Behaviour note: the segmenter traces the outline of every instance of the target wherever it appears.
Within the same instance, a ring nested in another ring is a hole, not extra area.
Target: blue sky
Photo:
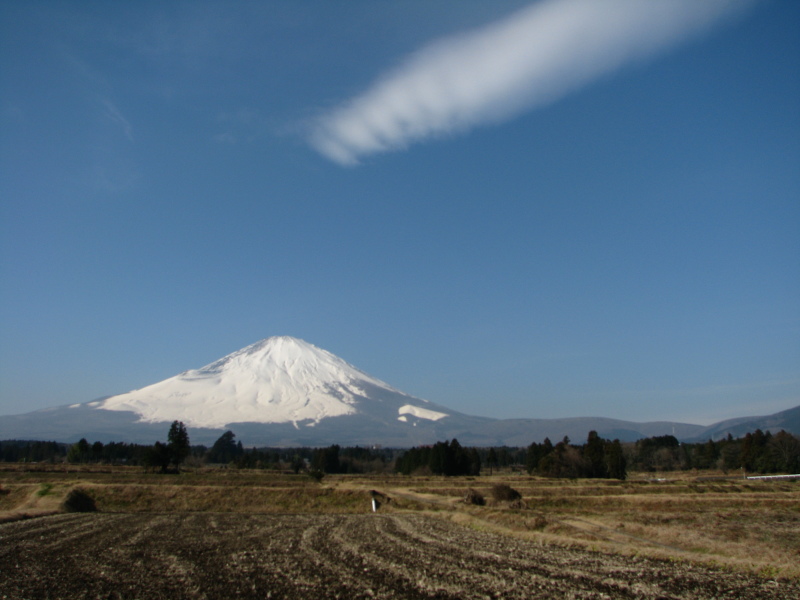
[[[657,16],[626,0],[609,0],[598,15],[585,0],[533,2],[421,1],[401,2],[1,2],[0,10],[0,414],[13,414],[125,392],[198,367],[265,337],[290,334],[322,347],[404,391],[477,416],[547,418],[597,415],[636,420],[677,420],[700,423],[783,410],[800,404],[800,5],[791,1],[699,3],[682,0],[648,3]]]

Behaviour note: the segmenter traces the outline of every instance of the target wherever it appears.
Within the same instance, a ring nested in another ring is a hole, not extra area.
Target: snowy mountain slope
[[[192,427],[223,428],[232,423],[303,423],[308,426],[317,424],[323,419],[376,411],[408,422],[408,414],[420,419],[436,420],[448,416],[447,412],[431,410],[426,401],[409,396],[370,376],[336,356],[309,343],[292,337],[271,337],[244,348],[198,370],[190,370],[155,384],[98,402],[95,408],[113,411],[129,411],[139,415],[141,421],[150,423],[180,420]]]

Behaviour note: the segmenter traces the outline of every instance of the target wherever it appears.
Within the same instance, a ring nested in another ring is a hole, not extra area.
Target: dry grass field
[[[491,502],[491,478],[479,478],[474,481],[424,480],[407,486],[410,492],[421,498],[443,500],[454,509],[448,511],[448,517],[461,522],[530,539],[630,555],[642,555],[700,562],[772,576],[800,579],[800,480],[758,481],[739,479],[698,482],[694,476],[676,474],[659,481],[650,481],[644,478],[624,482],[588,480],[576,481],[500,476],[495,479],[509,484],[523,496],[518,502]],[[487,505],[472,507],[459,505],[469,488],[487,497]]]
[[[326,476],[320,484],[305,476],[255,471],[201,470],[173,475],[150,474],[136,468],[61,469],[44,465],[25,468],[7,465],[0,472],[0,571],[9,576],[0,586],[0,598],[36,598],[45,589],[51,597],[79,597],[80,581],[108,580],[105,587],[85,588],[85,597],[98,597],[124,582],[141,597],[216,598],[220,595],[196,590],[223,589],[233,557],[262,579],[252,580],[254,588],[239,589],[239,597],[290,597],[345,597],[440,598],[473,597],[800,598],[800,481],[698,480],[694,474],[662,474],[657,482],[633,475],[628,481],[541,479],[510,473],[470,478],[395,476]],[[109,571],[129,563],[170,573],[182,582],[138,589],[130,572],[109,579]],[[65,499],[76,488],[94,501],[97,514],[66,514]],[[521,494],[518,500],[496,500],[492,487],[505,483]],[[294,571],[306,589],[292,587],[280,573]],[[205,565],[212,557],[226,568],[212,574]],[[464,502],[469,493],[486,498],[483,506]],[[164,531],[183,522],[167,544]],[[372,514],[373,490],[380,504],[377,516]],[[278,563],[263,558],[284,552]],[[192,553],[197,547],[206,548],[203,558]],[[63,573],[79,572],[74,583]],[[99,551],[106,561],[93,566]],[[52,564],[62,564],[64,571],[51,571]]]

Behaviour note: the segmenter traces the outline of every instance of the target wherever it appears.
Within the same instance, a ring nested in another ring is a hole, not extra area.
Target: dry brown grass
[[[642,477],[632,477],[629,481],[567,480],[544,479],[515,474],[460,478],[387,476],[326,476],[320,485],[306,476],[255,471],[201,470],[173,475],[145,473],[139,468],[103,468],[78,471],[9,469],[0,470],[0,519],[54,512],[69,491],[80,486],[96,503],[97,509],[106,512],[187,512],[198,511],[252,513],[355,513],[371,511],[371,490],[379,490],[390,499],[380,510],[427,512],[481,529],[496,531],[542,543],[576,545],[600,551],[703,562],[752,571],[767,576],[800,577],[800,481],[751,481],[742,479],[699,481],[691,474],[663,475],[663,481],[649,481]],[[522,502],[512,504],[492,499],[491,489],[498,484],[509,485],[522,494]],[[466,505],[462,500],[470,488],[487,498],[486,506]]]
[[[22,518],[52,514],[60,511],[60,505],[69,490],[63,484],[43,483],[31,483],[11,485],[2,484],[0,496],[0,522]]]
[[[601,551],[645,555],[711,563],[772,576],[800,578],[800,481],[755,481],[741,479],[698,481],[692,473],[662,474],[662,481],[651,481],[641,476],[625,482],[588,480],[559,480],[509,475],[479,478],[472,482],[433,478],[407,479],[409,488],[421,498],[435,494],[447,499],[462,496],[467,486],[488,495],[493,483],[508,483],[523,495],[524,509],[497,504],[484,507],[462,507],[452,518],[479,528],[498,530],[544,542],[583,546]]]
[[[337,485],[320,485],[304,475],[291,475],[260,471],[225,469],[189,471],[174,475],[147,473],[139,468],[106,468],[67,471],[60,469],[36,470],[13,468],[0,472],[0,484],[6,493],[0,495],[0,519],[10,519],[56,511],[70,490],[80,488],[94,500],[99,511],[107,512],[195,512],[292,513],[365,512],[371,509],[371,496],[367,488],[353,487],[339,489]],[[49,489],[46,499],[37,496],[36,492],[44,488]]]
[[[296,513],[365,512],[369,509],[371,500],[369,494],[350,491],[341,491],[315,485],[308,485],[304,482],[300,482],[295,486],[284,487],[266,486],[175,485],[127,485],[121,484],[84,486],[85,490],[94,498],[99,509],[108,512],[228,512],[261,514],[266,513]]]

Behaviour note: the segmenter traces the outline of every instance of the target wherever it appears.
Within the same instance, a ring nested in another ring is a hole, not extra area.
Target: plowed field
[[[767,580],[748,574],[712,570],[692,564],[604,554],[545,545],[465,528],[439,519],[410,514],[326,515],[248,515],[225,513],[156,514],[60,514],[0,525],[0,599],[139,599],[296,598],[308,599],[409,598],[741,598],[754,600],[800,598],[800,584]]]

